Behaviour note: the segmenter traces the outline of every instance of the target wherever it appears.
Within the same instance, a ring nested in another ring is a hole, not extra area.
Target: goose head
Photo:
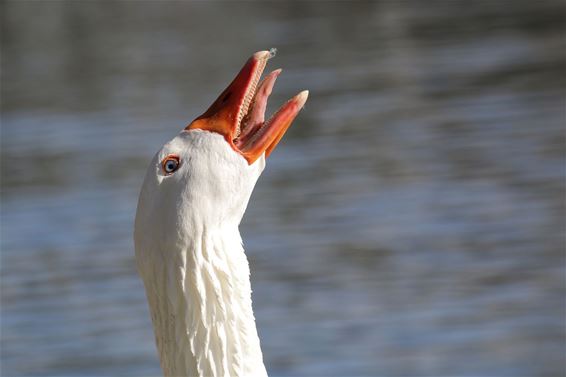
[[[141,191],[136,218],[135,235],[136,243],[159,243],[160,247],[176,240],[172,235],[183,236],[182,230],[201,226],[220,227],[226,224],[238,225],[244,213],[253,189],[265,166],[265,160],[274,149],[307,100],[308,91],[302,91],[284,104],[266,121],[264,116],[269,95],[281,70],[272,71],[260,82],[261,76],[269,59],[273,56],[274,51],[260,51],[251,56],[232,82],[209,108],[160,149],[150,163]]]

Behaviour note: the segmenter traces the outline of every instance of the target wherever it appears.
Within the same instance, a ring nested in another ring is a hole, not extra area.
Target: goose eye
[[[173,173],[174,172],[178,169],[180,164],[180,160],[178,156],[173,155],[169,155],[162,161],[162,165],[164,172],[168,175]]]

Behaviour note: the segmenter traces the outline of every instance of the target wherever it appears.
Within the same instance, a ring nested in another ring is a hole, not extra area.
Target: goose
[[[265,166],[266,161],[307,100],[308,91],[302,91],[284,104],[266,122],[264,116],[268,98],[281,69],[274,70],[259,81],[268,61],[276,53],[272,50],[253,53],[231,83],[210,107],[157,152],[148,167],[139,196],[134,227],[134,240],[137,270],[143,281],[148,302],[161,369],[166,376],[267,376],[252,308],[250,270],[238,228],[255,185]]]

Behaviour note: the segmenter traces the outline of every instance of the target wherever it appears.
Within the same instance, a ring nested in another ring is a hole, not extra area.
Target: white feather
[[[157,153],[150,165],[141,190],[136,217],[134,236],[138,269],[146,289],[162,370],[166,376],[266,376],[252,308],[249,265],[243,249],[238,227],[256,182],[266,164],[263,156],[251,166],[231,148],[221,135],[198,130],[182,132]],[[176,172],[168,176],[162,171],[161,162],[168,154],[177,154],[182,164]]]

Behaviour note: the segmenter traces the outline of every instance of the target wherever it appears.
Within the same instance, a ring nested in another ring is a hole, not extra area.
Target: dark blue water
[[[148,163],[155,151],[209,105],[253,51],[275,47],[280,51],[269,67],[284,69],[270,102],[272,110],[300,90],[311,89],[308,104],[271,158],[252,198],[241,229],[252,268],[254,307],[268,371],[275,376],[555,376],[565,374],[565,194],[566,56],[564,3],[559,1],[415,1],[255,3],[145,2],[11,2],[2,3],[1,150],[1,373],[6,376],[135,376],[160,374],[146,301],[134,264],[132,232],[137,195]]]

